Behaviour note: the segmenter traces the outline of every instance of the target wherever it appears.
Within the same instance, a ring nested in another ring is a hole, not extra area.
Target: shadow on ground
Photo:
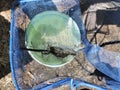
[[[0,16],[0,78],[4,77],[4,76],[10,72],[9,57],[9,30],[10,24],[4,17]]]
[[[119,0],[114,0],[116,1],[110,0],[98,0],[100,1],[96,0],[81,0],[82,4],[81,3],[82,7],[81,5],[82,11],[83,13],[86,18],[84,19],[83,19],[85,23],[84,23],[86,27],[87,32],[87,36],[89,40],[92,44],[96,44],[99,45],[105,49],[109,50],[110,51],[120,52],[120,48],[119,50],[120,44],[120,6],[116,4],[120,3],[120,2],[117,1]],[[94,75],[98,77],[99,80],[101,80],[103,76],[104,77],[108,78],[108,77],[96,69],[92,74],[89,75]],[[93,10],[90,11],[90,7],[92,7]],[[106,4],[101,4],[104,3],[109,3],[108,5]],[[99,9],[93,9],[97,7]],[[115,3],[113,5],[113,2]],[[111,1],[112,1],[113,1],[112,3]],[[86,11],[87,10],[89,11]]]
[[[4,77],[6,75],[9,73],[10,73],[9,56],[9,34],[10,26],[10,22],[4,18],[4,17],[0,15],[0,78]],[[0,0],[0,12],[7,11],[5,10],[10,10],[11,6],[11,3],[14,1],[12,0],[6,0],[8,1],[4,0]]]

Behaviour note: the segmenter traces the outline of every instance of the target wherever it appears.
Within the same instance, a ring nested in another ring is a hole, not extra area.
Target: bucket
[[[81,45],[81,38],[80,31],[77,25],[73,19],[67,15],[64,14],[57,11],[46,11],[36,15],[31,21],[27,28],[26,35],[25,34],[26,47],[30,50],[32,49],[32,51],[30,51],[29,52],[33,59],[34,59],[40,63],[47,66],[52,67],[57,67],[62,66],[68,63],[73,60],[75,56],[77,51],[80,49]],[[36,51],[37,49],[37,53]],[[41,49],[41,53],[40,51]]]

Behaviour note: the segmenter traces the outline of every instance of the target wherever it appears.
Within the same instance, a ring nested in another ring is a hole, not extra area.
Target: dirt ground
[[[10,0],[4,1],[6,0],[1,0],[0,3],[0,90],[15,90],[14,86],[12,81],[10,68],[9,61],[9,34],[10,26],[11,12],[10,7],[11,9],[11,4],[13,1],[14,0]]]
[[[92,19],[88,18],[89,21],[86,23],[87,33],[87,35],[89,39],[92,43],[96,43],[108,50],[115,51],[119,51],[120,53],[120,20],[119,22],[120,16],[120,11],[119,9],[115,11],[116,10],[109,11],[111,10],[105,11],[111,14],[104,14],[105,10],[101,9],[103,10],[99,10],[96,15],[95,14],[91,13],[88,15],[91,16],[92,14]],[[11,12],[10,7],[11,9],[11,2],[12,4],[13,0],[1,0],[0,3],[0,43],[1,41],[0,46],[0,90],[15,90],[12,79],[11,74],[9,62],[9,34],[10,26]],[[85,60],[85,57],[83,53],[81,53],[74,62],[69,63],[66,67],[59,68],[59,70],[53,70],[53,72],[47,73],[46,77],[44,77],[43,81],[47,79],[49,77],[55,77],[53,76],[55,75],[62,76],[64,75],[73,77],[73,79],[75,74],[77,79],[79,77],[80,77],[92,83],[100,85],[103,85],[103,82],[99,81],[97,77],[94,75],[90,75],[90,73],[86,71],[86,69],[90,71],[94,73],[95,72],[97,72],[94,67]],[[43,67],[40,67],[38,63],[34,61],[33,61],[29,64],[25,66],[28,67],[35,65],[33,64],[36,64],[36,68],[38,68],[38,67],[42,69],[50,71],[48,70],[51,70]],[[90,3],[87,2],[87,0],[84,0],[84,2],[81,2],[82,7],[82,11],[87,10],[88,7]],[[115,39],[117,43],[111,44],[111,41],[115,41]],[[95,15],[96,18],[97,16],[97,20],[93,18],[94,15]],[[103,18],[100,14],[102,14],[103,17],[104,15],[104,21]],[[94,22],[98,24],[97,25],[93,24]],[[72,70],[71,72],[71,68],[75,68]],[[34,69],[31,70],[34,72]],[[60,71],[61,69],[61,72],[57,72]],[[105,1],[104,0],[100,0],[103,1]],[[87,24],[89,23],[90,21],[90,24]],[[86,68],[85,70],[84,67]],[[92,0],[94,1],[96,0]],[[81,64],[82,62],[82,66]],[[79,71],[78,69],[79,67]],[[54,73],[54,75],[52,74]],[[106,0],[107,1],[109,0]],[[113,19],[110,19],[111,18]],[[46,75],[46,72],[45,73]],[[64,73],[65,72],[67,73]],[[69,73],[70,72],[72,73]]]

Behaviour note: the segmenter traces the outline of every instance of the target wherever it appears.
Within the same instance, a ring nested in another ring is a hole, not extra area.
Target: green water
[[[42,13],[41,13],[37,15],[33,18],[28,26],[26,33],[26,37],[25,38],[26,42],[26,46],[29,48],[36,49],[47,49],[48,45],[52,46],[68,48],[75,50],[75,51],[79,49],[81,44],[81,37],[78,26],[76,24],[70,17],[64,14],[60,13],[56,11],[47,11]],[[33,58],[38,61],[42,64],[49,66],[55,67],[60,66],[64,64],[73,60],[74,56],[70,55],[64,58],[57,57],[52,54],[41,54],[40,52],[36,52],[30,51],[30,56],[31,54]]]

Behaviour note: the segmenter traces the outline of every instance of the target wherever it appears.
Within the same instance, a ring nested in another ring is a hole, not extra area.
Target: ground
[[[105,49],[113,51],[120,51],[119,47],[120,47],[120,26],[120,22],[118,21],[120,17],[120,10],[115,11],[115,10],[110,11],[109,9],[107,12],[109,13],[111,13],[106,16],[102,12],[106,12],[102,9],[102,11],[100,10],[98,11],[96,16],[99,18],[97,19],[98,20],[92,18],[92,20],[88,18],[88,22],[85,24],[87,29],[87,35],[89,39],[92,43],[96,43],[104,47]],[[15,88],[13,84],[9,62],[9,34],[10,26],[11,12],[10,7],[11,9],[11,3],[14,1],[12,0],[1,0],[0,3],[0,90],[15,90]],[[59,70],[53,70],[52,72],[48,72],[48,73],[45,72],[43,73],[48,75],[44,76],[43,80],[45,80],[51,77],[60,76],[70,76],[74,78],[79,77],[80,77],[86,80],[87,81],[94,83],[94,84],[103,85],[103,82],[99,81],[97,77],[93,75],[92,77],[88,71],[89,71],[94,72],[96,71],[94,67],[84,59],[86,58],[82,52],[74,61],[70,63],[66,66],[58,69]],[[50,69],[44,67],[40,67],[38,63],[34,61],[33,61],[26,65],[26,67],[34,66],[32,65],[36,64],[36,68],[47,70],[49,71]],[[87,9],[90,3],[86,3],[87,1],[88,0],[84,0],[84,2],[81,2],[83,12]],[[33,73],[35,72],[35,69],[31,69],[33,70],[28,70],[29,71],[25,74],[29,76],[32,77],[30,71]],[[105,16],[104,18],[109,17],[103,22],[102,23],[103,17],[100,17],[100,14],[102,13],[104,17]],[[94,19],[97,23],[97,25],[93,25],[94,21]],[[91,22],[93,22],[92,25],[90,22],[91,27],[88,25],[89,21]],[[116,40],[117,44],[113,43],[113,44],[110,43]],[[92,14],[91,13],[92,17],[94,16],[93,12]],[[113,19],[109,20],[107,20],[111,18]],[[99,0],[102,1],[106,1],[104,0]],[[70,69],[73,68],[75,69]],[[87,72],[86,69],[88,70]],[[109,0],[105,0],[107,1]],[[28,77],[27,79],[29,79]],[[116,13],[118,14],[115,14]],[[89,15],[90,17],[90,14]],[[115,21],[117,22],[114,22]]]
[[[12,4],[13,0],[8,0],[4,1],[6,0],[1,0],[0,3],[0,90],[15,90],[12,80],[11,75],[9,60],[9,34],[10,26],[11,12],[10,7],[11,9],[11,2]]]

